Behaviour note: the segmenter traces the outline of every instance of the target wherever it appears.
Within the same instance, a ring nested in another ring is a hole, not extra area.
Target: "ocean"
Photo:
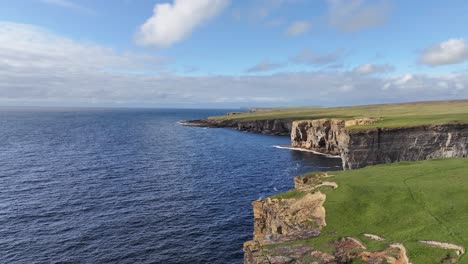
[[[340,170],[340,160],[309,153],[272,147],[289,144],[289,137],[253,134],[227,129],[211,129],[181,126],[178,121],[222,114],[230,110],[121,109],[37,108],[1,108],[0,113],[0,263],[224,263],[243,263],[242,243],[252,238],[253,226],[253,215],[250,203],[254,200],[291,189],[293,185],[292,177],[314,170]]]

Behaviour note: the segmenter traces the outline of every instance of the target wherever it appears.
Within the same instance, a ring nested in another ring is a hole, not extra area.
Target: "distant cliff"
[[[246,119],[207,119],[185,121],[184,125],[218,128],[231,128],[243,131],[276,135],[290,135],[292,147],[307,149],[326,154],[339,155],[342,159],[343,169],[354,169],[377,164],[404,161],[412,161],[429,159],[433,158],[468,157],[468,124],[461,124],[455,123],[439,125],[425,125],[409,127],[389,128],[355,128],[359,126],[373,124],[376,120],[365,118],[352,120],[326,119],[293,121],[288,119],[262,119],[258,120]]]
[[[278,135],[290,135],[291,130],[292,126],[292,120],[284,119],[271,119],[253,120],[231,119],[212,119],[208,118],[198,120],[184,121],[183,124],[186,125],[203,127],[220,128],[231,128],[236,129],[241,131],[245,131],[265,134]]]
[[[351,125],[359,125],[359,121],[350,121],[326,119],[306,121],[293,121],[291,136],[291,143],[293,147],[305,148],[328,154],[341,155],[344,169],[353,169],[376,164],[404,161],[412,161],[429,159],[433,158],[468,157],[468,124],[425,125],[421,126],[397,128],[347,129]],[[372,121],[360,121],[365,124]]]

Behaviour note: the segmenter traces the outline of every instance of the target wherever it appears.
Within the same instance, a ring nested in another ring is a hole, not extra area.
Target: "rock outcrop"
[[[348,134],[345,128],[345,120],[323,119],[318,120],[302,121],[295,121],[292,123],[291,138],[291,143],[292,147],[304,148],[327,154],[336,155],[340,155],[341,153],[343,144],[348,140]]]
[[[342,263],[350,263],[358,259],[367,263],[381,263],[410,264],[405,249],[402,245],[390,245],[386,250],[375,252],[369,251],[363,243],[353,237],[344,237],[332,243],[333,252],[323,252],[303,243],[284,243],[295,241],[302,241],[319,236],[322,228],[326,225],[326,214],[324,206],[326,195],[317,188],[328,186],[334,189],[336,185],[324,185],[325,179],[330,176],[325,173],[295,177],[295,189],[289,195],[282,197],[274,197],[256,201],[252,203],[254,212],[254,240],[244,243],[244,264],[275,264]]]
[[[192,126],[206,127],[215,128],[231,128],[236,129],[241,131],[245,131],[265,134],[278,135],[290,135],[291,130],[292,126],[292,120],[284,119],[266,119],[254,120],[232,119],[212,119],[209,118],[205,119],[186,121],[182,122],[182,124]]]
[[[360,121],[351,122],[342,120],[325,119],[306,121],[296,121],[292,123],[291,140],[292,146],[308,149],[327,154],[341,155],[344,169],[354,169],[377,164],[404,161],[412,161],[436,158],[463,157],[468,157],[468,124],[458,124],[428,125],[398,128],[349,129],[347,125],[361,125]],[[368,125],[370,120],[363,123]]]

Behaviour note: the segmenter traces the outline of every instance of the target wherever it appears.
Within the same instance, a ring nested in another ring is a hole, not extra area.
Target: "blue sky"
[[[331,0],[253,0],[249,1],[209,0],[168,0],[164,1],[144,0],[133,1],[129,0],[18,0],[14,1],[0,0],[0,54],[4,59],[0,61],[0,104],[55,105],[91,105],[170,107],[220,107],[289,105],[335,105],[445,99],[460,99],[468,97],[468,61],[467,1]]]

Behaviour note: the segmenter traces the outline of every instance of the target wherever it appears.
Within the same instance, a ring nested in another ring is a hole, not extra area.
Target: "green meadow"
[[[404,127],[429,124],[462,123],[468,123],[468,100],[458,100],[454,101],[439,101],[393,104],[370,105],[343,107],[311,107],[289,108],[276,108],[260,110],[256,112],[239,114],[235,115],[210,117],[216,119],[231,119],[246,120],[253,119],[257,120],[268,119],[279,119],[306,120],[328,118],[347,119],[366,118],[373,118],[379,121],[371,125],[355,127],[355,129],[361,129],[377,127]]]
[[[342,237],[353,237],[359,239],[371,250],[381,250],[393,243],[402,243],[407,249],[410,260],[415,264],[422,264],[439,263],[447,256],[455,256],[455,251],[422,244],[418,240],[431,240],[456,244],[468,249],[468,159],[464,158],[456,159],[441,159],[413,162],[404,162],[372,166],[356,170],[330,172],[331,177],[326,181],[335,181],[340,186],[336,189],[321,187],[321,191],[327,193],[327,198],[325,203],[327,224],[319,237],[292,243],[304,243],[325,251],[332,252],[331,243]],[[302,195],[296,190],[277,195],[276,198],[294,198]],[[379,241],[371,240],[363,236],[365,232],[383,237],[386,241]],[[468,257],[464,254],[457,263],[468,263]]]

